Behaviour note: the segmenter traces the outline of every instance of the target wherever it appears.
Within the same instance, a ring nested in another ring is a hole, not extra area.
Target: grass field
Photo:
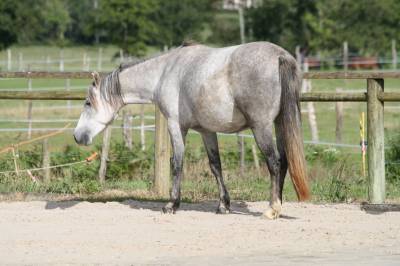
[[[318,149],[322,152],[326,151],[335,153],[340,159],[336,164],[329,167],[310,163],[310,172],[313,179],[313,191],[317,193],[316,200],[329,200],[326,196],[330,188],[336,184],[332,176],[340,176],[345,179],[351,179],[351,194],[348,198],[364,199],[366,195],[365,182],[361,174],[361,163],[360,148],[341,148],[333,146],[320,145]],[[266,178],[258,176],[253,168],[251,156],[247,163],[249,178],[239,177],[237,167],[232,169],[224,167],[228,185],[233,193],[233,197],[254,200],[267,198],[267,189],[269,182]],[[192,177],[185,179],[183,196],[187,199],[195,200],[217,196],[213,178],[206,168],[204,151],[200,151],[204,160],[200,160],[200,166],[195,163],[190,163],[188,167],[193,170],[187,170]],[[72,109],[67,109],[67,101],[34,101],[33,106],[33,119],[77,119],[81,110],[82,101],[71,101]],[[2,100],[0,104],[0,130],[15,128],[27,128],[27,123],[9,121],[27,119],[28,101]],[[359,132],[359,118],[361,113],[366,111],[366,103],[344,103],[344,113],[343,144],[359,145],[360,141]],[[316,115],[320,141],[335,143],[335,103],[315,103]],[[313,91],[334,91],[339,87],[345,91],[366,90],[366,80],[360,80],[346,81],[342,80],[312,80]],[[13,47],[12,52],[15,56],[22,52],[25,61],[46,61],[47,57],[58,58],[60,49],[51,47]],[[385,108],[385,132],[387,138],[399,133],[400,125],[400,103],[386,103]],[[97,58],[98,48],[83,47],[64,48],[64,57],[66,62],[70,59],[82,58],[82,54],[86,52],[88,57],[92,58],[90,69],[95,70],[97,65],[93,60]],[[132,179],[126,180],[112,180],[106,184],[105,189],[125,188],[134,189],[147,189],[151,186],[151,182]],[[51,153],[61,153],[66,145],[75,145],[70,131],[64,133],[49,140]],[[48,80],[34,79],[32,83],[32,90],[65,90],[66,80]],[[26,132],[6,132],[0,131],[0,148],[27,139]],[[0,90],[25,90],[28,85],[27,80],[21,79],[1,79],[0,84]],[[119,61],[112,58],[119,51],[114,47],[103,47],[103,69],[111,69],[118,65]],[[235,136],[219,136],[220,148],[225,154],[237,152],[237,140]],[[187,149],[197,153],[201,144],[201,138],[196,134],[189,134],[187,141]],[[70,85],[71,90],[86,90],[90,80],[71,80]],[[65,126],[67,122],[50,122],[46,123],[34,123],[33,128],[57,128]],[[400,80],[385,80],[385,91],[400,91]],[[65,71],[82,70],[82,61],[71,61],[65,64]],[[311,140],[307,114],[303,112],[303,131],[305,140]],[[339,169],[341,160],[346,160],[351,166],[342,177]],[[390,185],[388,189],[388,195],[392,198],[398,198],[400,194],[397,187]],[[48,69],[46,65],[32,65],[31,70],[58,70],[57,64]],[[112,142],[122,141],[122,134],[120,129],[114,129],[112,136]],[[148,148],[153,146],[153,132],[146,132],[146,143]],[[8,57],[3,50],[0,54],[1,70],[5,70],[4,60]],[[150,116],[154,115],[154,108],[151,104],[145,107],[145,113]],[[288,199],[294,199],[294,193],[288,182],[287,195]],[[139,106],[127,106],[134,114],[139,115]],[[249,151],[254,139],[246,139],[246,147]],[[134,142],[139,143],[139,132],[134,130]],[[98,136],[95,140],[95,145],[101,143],[102,137]],[[153,119],[147,119],[145,124],[150,125],[154,124]],[[306,145],[312,154],[316,148],[310,145]],[[19,148],[22,150],[31,149],[33,145],[29,145]],[[113,122],[115,126],[121,126],[121,120]],[[93,150],[93,147],[81,147],[82,150]],[[139,126],[139,120],[134,120],[134,126]],[[44,134],[35,131],[34,136]],[[16,66],[17,61],[13,61],[13,70]],[[227,159],[223,156],[223,165]],[[2,191],[10,191],[3,187]],[[71,129],[76,125],[72,122]],[[266,173],[265,166],[262,173]],[[304,111],[307,105],[303,104]]]

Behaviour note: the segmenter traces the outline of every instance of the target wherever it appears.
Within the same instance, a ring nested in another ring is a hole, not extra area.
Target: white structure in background
[[[256,6],[259,2],[262,2],[259,0],[223,0],[223,4],[222,8],[226,10],[238,10],[240,6],[241,7],[244,8],[248,8]]]

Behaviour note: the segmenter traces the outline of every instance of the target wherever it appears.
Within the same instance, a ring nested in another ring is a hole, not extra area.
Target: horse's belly
[[[208,90],[204,88],[202,92],[198,97],[195,104],[193,112],[195,114],[197,122],[201,125],[201,127],[214,132],[236,132],[246,127],[246,121],[245,117],[239,109],[235,105],[234,101],[229,92],[229,89],[225,89],[222,86],[218,88],[214,87],[213,90]]]
[[[246,126],[246,122],[245,118],[241,112],[236,108],[231,109],[223,108],[227,111],[221,114],[221,108],[209,108],[211,109],[205,110],[197,115],[197,120],[201,127],[213,132],[223,132],[228,133],[240,131],[242,129]]]

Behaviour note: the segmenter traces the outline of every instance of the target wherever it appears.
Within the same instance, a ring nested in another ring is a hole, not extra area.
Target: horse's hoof
[[[279,218],[281,211],[280,205],[277,209],[277,206],[273,206],[273,207],[270,206],[264,213],[263,215],[267,218],[271,220],[273,220]]]
[[[175,207],[173,203],[168,203],[167,205],[162,208],[162,212],[165,214],[175,214],[177,207]]]
[[[226,214],[230,213],[230,211],[229,207],[223,206],[222,205],[218,207],[216,211],[216,214]]]
[[[163,207],[162,210],[163,213],[166,214],[175,214],[176,211],[172,208],[168,207]]]

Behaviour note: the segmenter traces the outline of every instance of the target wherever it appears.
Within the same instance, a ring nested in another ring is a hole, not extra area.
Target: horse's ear
[[[98,72],[92,72],[91,74],[94,82],[97,88],[100,84],[100,76]]]

